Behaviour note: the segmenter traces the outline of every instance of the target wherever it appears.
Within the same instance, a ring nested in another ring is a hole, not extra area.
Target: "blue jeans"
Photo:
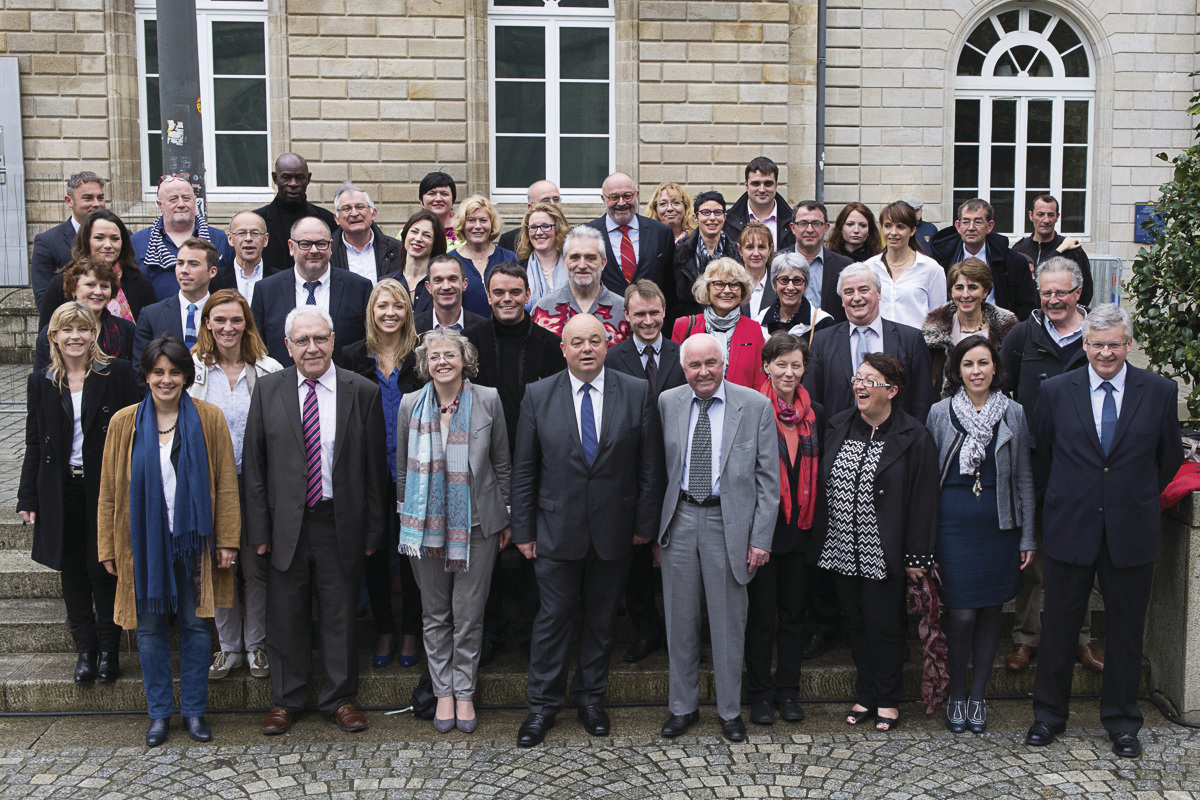
[[[191,580],[180,566],[175,566],[175,579],[179,597],[177,619],[179,626],[180,658],[181,713],[185,717],[204,716],[206,710],[210,643],[211,637],[208,621],[197,618],[193,597]],[[149,715],[150,719],[167,719],[174,713],[171,649],[167,613],[138,613],[137,642]]]

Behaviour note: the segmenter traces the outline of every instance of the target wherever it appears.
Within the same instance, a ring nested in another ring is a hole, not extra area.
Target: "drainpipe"
[[[819,202],[824,202],[825,136],[826,70],[826,32],[827,0],[818,0],[816,75],[816,108],[815,199]]]

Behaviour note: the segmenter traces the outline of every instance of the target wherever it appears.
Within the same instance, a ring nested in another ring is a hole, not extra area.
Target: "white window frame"
[[[268,10],[266,0],[196,0],[197,16],[197,40],[200,72],[202,136],[205,162],[205,195],[207,202],[254,202],[271,199],[276,194],[269,177],[272,156],[270,92],[271,85]],[[215,114],[204,113],[204,109],[215,109],[211,32],[213,22],[262,22],[265,60],[263,80],[267,88],[267,183],[262,186],[217,186]],[[156,5],[154,0],[135,0],[135,20],[137,47],[139,130],[143,199],[150,202],[156,199],[157,177],[150,175],[146,87],[145,34],[145,21],[156,19]]]
[[[586,9],[576,8],[559,9],[555,0],[549,0],[543,9],[531,7],[497,6],[494,0],[489,0],[488,39],[488,75],[489,179],[492,201],[504,203],[527,203],[527,187],[497,187],[496,151],[496,78],[495,31],[498,26],[542,27],[545,31],[546,52],[545,91],[546,121],[544,134],[525,134],[531,138],[544,136],[546,144],[546,178],[559,186],[564,203],[595,203],[601,186],[567,189],[561,186],[561,167],[559,141],[563,138],[587,137],[595,134],[562,134],[560,130],[560,93],[559,32],[563,27],[574,28],[584,27],[608,30],[608,80],[571,80],[571,82],[607,84],[609,88],[608,119],[608,167],[605,174],[613,172],[616,156],[616,26],[611,0],[607,8]]]

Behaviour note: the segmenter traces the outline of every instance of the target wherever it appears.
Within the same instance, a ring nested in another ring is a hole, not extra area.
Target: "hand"
[[[271,547],[269,543],[255,545],[255,549],[258,556],[263,556],[270,552]]]
[[[366,557],[370,557],[374,555],[377,549],[378,548],[366,548],[364,552]]]
[[[766,564],[769,560],[770,552],[751,545],[748,548],[748,556],[747,561],[749,571],[753,572],[758,568]]]
[[[17,511],[24,524],[35,524],[36,512],[30,511]]]
[[[217,556],[217,569],[228,569],[236,563],[236,559],[237,549],[233,548],[217,548],[216,554]]]
[[[106,560],[102,562],[102,563],[107,572],[112,575],[116,577],[117,573],[115,566],[115,562],[112,560]]]
[[[499,534],[498,550],[504,550],[511,543],[512,537],[512,533],[511,524],[502,529]]]
[[[1035,550],[1029,550],[1025,551],[1021,551],[1020,558],[1020,569],[1023,570],[1030,565],[1036,552]]]
[[[657,541],[653,543],[652,548],[654,560],[654,564],[661,567],[661,547]]]
[[[632,541],[634,545],[643,545],[649,543],[650,539],[634,535]]]
[[[522,554],[527,559],[534,559],[537,557],[536,550],[536,541],[531,542],[525,542],[517,543],[517,547]]]
[[[906,571],[909,582],[916,583],[926,574],[926,568],[917,568],[907,567],[905,571]]]
[[[1058,253],[1063,253],[1069,250],[1079,248],[1081,245],[1079,241],[1072,237],[1065,237],[1063,241],[1056,250]]]

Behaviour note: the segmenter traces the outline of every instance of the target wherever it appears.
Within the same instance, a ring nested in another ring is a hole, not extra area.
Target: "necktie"
[[[871,328],[867,327],[856,327],[856,332],[857,340],[854,365],[855,371],[861,366],[865,355],[871,352],[869,342],[870,336],[873,332]]]
[[[197,336],[195,314],[197,307],[194,303],[187,304],[187,316],[186,320],[184,341],[186,346],[190,349],[195,344]]]
[[[620,256],[622,272],[627,283],[632,283],[637,264],[635,251],[629,233],[631,226],[627,225],[620,225],[618,228],[622,235]]]
[[[715,398],[702,399],[696,398],[699,405],[699,411],[692,437],[689,470],[688,492],[697,500],[705,501],[712,493],[711,430],[708,412]]]
[[[303,285],[308,292],[308,296],[306,302],[307,305],[317,305],[315,294],[315,292],[319,285],[319,282],[305,282]]]
[[[586,461],[590,467],[593,463],[597,449],[597,434],[593,406],[589,396],[593,387],[589,384],[582,384],[583,395],[580,408],[581,440]]]
[[[645,349],[646,357],[645,371],[651,391],[653,392],[657,383],[658,368],[655,358],[655,350],[649,346]]]
[[[302,418],[307,466],[307,479],[306,506],[312,508],[322,499],[321,446],[319,407],[316,392],[316,381],[304,380],[308,390],[302,410]]]
[[[1100,384],[1100,388],[1104,390],[1105,394],[1102,406],[1101,419],[1101,434],[1100,438],[1102,449],[1105,455],[1109,453],[1118,419],[1114,393],[1115,389],[1109,381],[1105,381]]]

